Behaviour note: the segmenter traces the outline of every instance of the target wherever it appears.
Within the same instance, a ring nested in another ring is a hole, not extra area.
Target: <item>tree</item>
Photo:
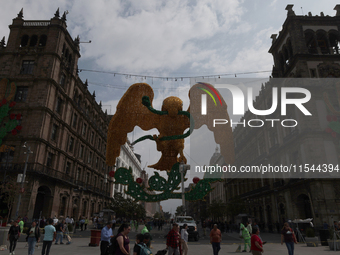
[[[184,213],[185,211],[183,206],[178,206],[176,209],[175,215],[177,216],[184,215]]]
[[[209,206],[208,211],[210,216],[215,220],[222,220],[223,218],[227,213],[227,208],[225,204],[220,200],[219,201],[215,200],[213,200],[211,204]]]
[[[164,212],[164,219],[166,220],[170,220],[171,218],[171,213],[169,212]]]
[[[232,217],[233,217],[241,213],[244,213],[246,209],[246,207],[244,201],[239,197],[234,197],[229,203],[228,201],[227,208],[227,213]]]
[[[140,204],[139,204],[135,201],[129,198],[124,198],[121,193],[116,193],[113,198],[111,202],[110,207],[113,211],[115,211],[117,219],[118,218],[123,218],[136,219],[145,218],[146,214],[145,208]]]
[[[18,182],[17,184],[16,180],[9,176],[7,176],[5,181],[2,183],[1,188],[1,192],[0,197],[2,198],[3,202],[7,204],[8,211],[7,218],[8,219],[9,219],[10,213],[13,207],[14,203],[19,191]]]

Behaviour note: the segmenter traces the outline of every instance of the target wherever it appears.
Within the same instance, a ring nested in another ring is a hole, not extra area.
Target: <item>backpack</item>
[[[137,244],[141,249],[140,250],[140,255],[152,255],[152,253],[150,249],[145,245]]]

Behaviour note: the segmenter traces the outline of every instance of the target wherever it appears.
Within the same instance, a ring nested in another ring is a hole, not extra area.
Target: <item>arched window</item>
[[[62,50],[62,56],[65,55],[65,49],[66,47],[64,42]]]
[[[33,35],[31,38],[29,46],[36,46],[37,45],[38,39],[37,35]]]
[[[69,55],[69,50],[67,49],[66,48],[65,57],[67,59]]]
[[[29,36],[27,35],[23,35],[23,38],[22,36],[20,47],[24,47],[27,46],[29,40]]]
[[[40,38],[39,42],[39,46],[42,47],[46,46],[47,38],[47,36],[45,35],[41,35]]]
[[[308,50],[308,53],[313,54],[318,54],[317,50],[317,46],[314,36],[314,32],[310,30],[309,30],[305,32],[305,38],[306,46]]]
[[[340,54],[339,52],[340,36],[339,32],[335,31],[331,31],[329,34],[329,38],[330,46],[332,50],[332,53],[335,54]]]
[[[323,30],[321,30],[317,32],[317,40],[318,46],[320,49],[322,54],[330,54],[327,43],[327,35],[325,31]]]

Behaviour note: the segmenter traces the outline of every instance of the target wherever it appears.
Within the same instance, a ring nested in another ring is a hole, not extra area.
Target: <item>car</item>
[[[196,241],[200,240],[199,239],[199,232],[198,232],[196,223],[194,219],[190,216],[178,216],[175,218],[175,222],[179,225],[180,229],[182,229],[184,224],[187,224],[188,226],[187,233],[188,231],[189,237],[189,238],[193,238]]]

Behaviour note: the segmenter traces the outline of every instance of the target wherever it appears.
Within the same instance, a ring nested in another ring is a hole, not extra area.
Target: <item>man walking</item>
[[[179,248],[179,243],[180,239],[179,228],[177,223],[174,223],[173,226],[172,230],[170,230],[167,236],[167,243],[168,255],[180,255]]]
[[[53,241],[55,240],[56,236],[56,230],[54,226],[52,225],[53,223],[53,219],[49,218],[47,221],[48,225],[44,227],[44,237],[43,242],[42,255],[45,255],[45,251],[46,251],[46,255],[49,255],[50,249],[51,246]]]
[[[108,222],[105,227],[104,226],[101,232],[101,243],[100,245],[101,255],[106,255],[107,253],[110,242],[110,240],[113,236],[111,226],[112,228],[112,222]]]
[[[210,233],[210,241],[212,245],[214,255],[218,255],[219,249],[220,251],[221,235],[221,231],[217,228],[217,224],[214,224],[213,228]]]
[[[56,229],[57,237],[55,243],[57,245],[59,240],[60,240],[60,244],[65,244],[63,243],[64,227],[64,222],[66,221],[62,220],[58,225],[57,223]]]
[[[251,238],[247,228],[241,223],[240,224],[240,229],[242,232],[242,237],[244,240],[244,250],[241,252],[246,252],[247,250],[247,244],[249,247],[250,250],[251,248],[251,244],[250,240]]]

